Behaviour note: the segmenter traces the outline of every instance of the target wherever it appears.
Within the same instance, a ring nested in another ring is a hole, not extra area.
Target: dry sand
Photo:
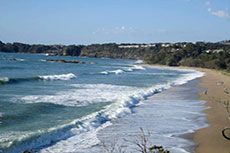
[[[209,127],[197,130],[192,136],[191,135],[193,141],[198,144],[198,146],[195,151],[197,152],[195,153],[230,153],[230,141],[229,141],[222,136],[222,129],[229,125],[230,128],[230,121],[228,118],[227,110],[221,102],[217,102],[220,100],[229,100],[230,102],[230,94],[225,93],[230,91],[230,76],[226,75],[219,71],[205,69],[201,69],[197,68],[196,70],[202,71],[206,73],[205,77],[200,78],[201,82],[197,85],[200,87],[208,89],[207,90],[203,92],[198,93],[201,100],[203,100],[207,101],[205,105],[206,106],[211,107],[203,112],[207,114],[207,120],[210,125]]]

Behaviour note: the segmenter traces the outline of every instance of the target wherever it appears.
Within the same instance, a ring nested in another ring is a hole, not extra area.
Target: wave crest
[[[77,78],[75,77],[77,76],[72,73],[68,73],[68,74],[54,75],[49,75],[39,76],[40,79],[49,80],[69,80],[75,78]]]
[[[103,71],[99,73],[106,75],[111,74],[116,74],[116,75],[125,73],[126,72],[131,72],[135,70],[146,70],[143,66],[137,65],[132,66],[134,67],[126,67],[122,69],[120,69],[109,71]]]
[[[98,129],[102,127],[108,123],[113,119],[123,117],[124,115],[132,113],[132,108],[140,104],[142,100],[144,100],[148,97],[152,95],[167,89],[174,85],[179,85],[187,82],[193,79],[203,76],[204,74],[200,72],[195,71],[191,71],[189,75],[184,74],[178,79],[166,84],[157,85],[150,88],[140,88],[125,86],[121,86],[106,84],[78,84],[72,85],[75,89],[63,92],[58,93],[55,95],[48,95],[32,96],[34,95],[23,97],[21,100],[27,103],[46,102],[53,103],[61,105],[70,106],[78,106],[87,105],[91,103],[100,102],[112,102],[112,104],[108,105],[105,109],[100,111],[84,117],[80,119],[77,119],[68,124],[58,127],[50,129],[48,132],[41,133],[37,138],[32,140],[28,145],[23,148],[25,150],[28,148],[37,148],[48,145],[52,143],[57,142],[55,145],[50,148],[43,149],[42,152],[51,151],[58,145],[63,146],[61,145],[78,146],[80,143],[76,140],[81,140],[80,138],[82,133],[90,132],[93,131],[97,132],[97,128]],[[70,144],[70,142],[74,143],[76,144]]]
[[[9,82],[9,78],[5,77],[1,77],[3,78],[0,78],[0,84],[3,84]]]
[[[72,73],[67,73],[69,74],[53,75],[49,75],[39,76],[24,78],[12,78],[4,77],[0,78],[0,85],[17,83],[25,82],[29,81],[44,80],[61,80],[66,81],[71,79],[76,78],[76,77],[77,76]]]

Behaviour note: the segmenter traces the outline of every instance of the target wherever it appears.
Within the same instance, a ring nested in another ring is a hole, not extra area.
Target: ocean
[[[35,152],[80,152],[84,150],[86,152],[92,152],[92,147],[101,143],[97,137],[99,133],[107,128],[112,127],[115,121],[123,120],[136,113],[135,109],[144,106],[152,96],[168,90],[172,87],[179,86],[204,75],[202,72],[185,69],[165,68],[154,66],[148,66],[140,65],[141,61],[132,60],[112,59],[77,57],[50,56],[35,54],[0,53],[0,152],[18,153],[27,150],[31,150]],[[174,118],[168,129],[156,128],[155,134],[163,132],[167,135],[171,135],[175,134],[169,129],[175,126],[180,125],[185,128],[178,129],[176,134],[181,134],[188,133],[205,125],[205,119],[201,123],[193,121],[194,128],[186,126],[188,124],[185,116],[196,118],[199,117],[205,118],[201,112],[205,109],[200,102],[195,102],[186,104],[186,108],[179,105],[168,106],[169,117]],[[164,100],[158,100],[157,103],[148,106],[148,111],[152,111],[157,115],[150,116],[154,120],[158,119],[164,122],[164,115],[166,112],[161,110],[167,105]],[[47,62],[46,59],[60,60],[77,60],[85,62],[84,64]],[[172,144],[159,137],[155,138],[158,143],[173,148]],[[191,116],[176,113],[193,107]],[[177,152],[184,152],[183,145]],[[167,117],[166,124],[171,119]],[[119,130],[115,132],[119,133]]]

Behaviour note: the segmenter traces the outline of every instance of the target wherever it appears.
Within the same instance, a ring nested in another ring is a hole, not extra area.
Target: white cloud
[[[230,18],[230,14],[227,14],[229,13],[223,10],[219,10],[217,11],[209,11],[211,14],[216,16],[220,18],[226,18],[224,19]]]
[[[211,6],[211,2],[210,1],[206,1],[205,4],[205,6],[209,7],[207,9],[207,10],[210,14],[220,18],[226,19],[230,19],[230,11],[228,14],[228,8],[224,9],[226,10],[221,10],[213,11],[213,9],[209,6]]]

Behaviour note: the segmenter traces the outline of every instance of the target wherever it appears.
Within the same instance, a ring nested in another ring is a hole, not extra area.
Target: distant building
[[[161,44],[161,47],[170,47],[172,45],[169,43],[165,43]]]
[[[218,49],[214,50],[208,50],[204,51],[208,54],[213,53],[219,53],[225,51],[222,49]]]
[[[138,44],[132,44],[134,45],[130,44],[132,45],[128,44],[127,45],[123,44],[118,46],[120,48],[145,48],[152,47],[156,47],[156,44],[152,44],[154,43],[150,44],[142,44],[138,45],[140,44],[136,45]]]
[[[137,45],[121,45],[117,47],[121,48],[139,48],[141,46]]]

